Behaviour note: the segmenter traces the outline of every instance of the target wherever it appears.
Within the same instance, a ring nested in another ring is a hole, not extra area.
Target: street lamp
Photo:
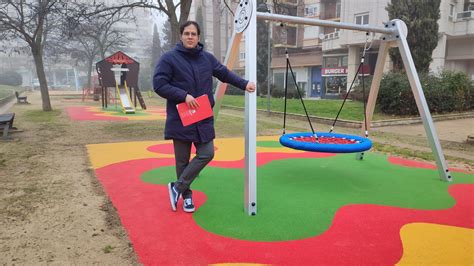
[[[267,59],[267,111],[269,116],[270,114],[270,106],[271,90],[270,92],[271,86],[272,77],[271,70],[271,42],[272,32],[271,21],[267,21],[268,31],[268,37],[267,48],[268,52]],[[262,12],[271,13],[271,12],[266,3],[262,3],[258,5],[257,10],[257,11]]]

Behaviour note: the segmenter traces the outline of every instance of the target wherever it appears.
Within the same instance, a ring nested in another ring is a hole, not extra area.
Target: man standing
[[[188,21],[180,27],[181,40],[172,51],[165,53],[160,59],[155,69],[153,80],[154,91],[159,95],[167,100],[167,116],[165,128],[165,139],[173,139],[177,181],[168,184],[169,196],[172,210],[176,212],[179,196],[183,197],[183,211],[188,212],[194,212],[195,208],[192,199],[191,184],[200,172],[214,157],[214,149],[213,140],[215,136],[213,116],[186,127],[182,125],[176,106],[184,101],[189,107],[194,109],[199,107],[196,97],[207,94],[212,107],[214,103],[212,88],[212,75],[223,82],[229,83],[248,92],[254,92],[256,88],[255,84],[241,78],[221,64],[213,55],[204,50],[203,45],[199,42],[200,36],[200,28],[197,22]],[[192,143],[196,148],[196,156],[189,162]]]

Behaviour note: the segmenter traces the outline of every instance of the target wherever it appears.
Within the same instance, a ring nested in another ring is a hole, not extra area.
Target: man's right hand
[[[186,103],[189,108],[193,109],[197,109],[199,106],[199,104],[193,96],[189,94],[187,94],[185,100]]]

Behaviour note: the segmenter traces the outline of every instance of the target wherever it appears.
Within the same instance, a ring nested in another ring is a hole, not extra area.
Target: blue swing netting
[[[347,153],[360,152],[368,150],[372,147],[372,143],[370,139],[363,137],[343,134],[318,132],[314,133],[308,132],[300,132],[296,133],[290,133],[281,136],[279,141],[283,146],[294,149],[301,150],[319,152],[342,153]]]

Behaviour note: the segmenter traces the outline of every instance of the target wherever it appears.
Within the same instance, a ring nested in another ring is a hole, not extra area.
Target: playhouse
[[[107,108],[109,93],[108,88],[115,88],[117,95],[117,97],[120,101],[123,113],[128,114],[134,113],[137,106],[137,99],[142,109],[146,109],[145,103],[139,89],[138,84],[139,63],[121,51],[119,51],[95,64],[98,75],[98,79],[101,89],[102,107]]]

